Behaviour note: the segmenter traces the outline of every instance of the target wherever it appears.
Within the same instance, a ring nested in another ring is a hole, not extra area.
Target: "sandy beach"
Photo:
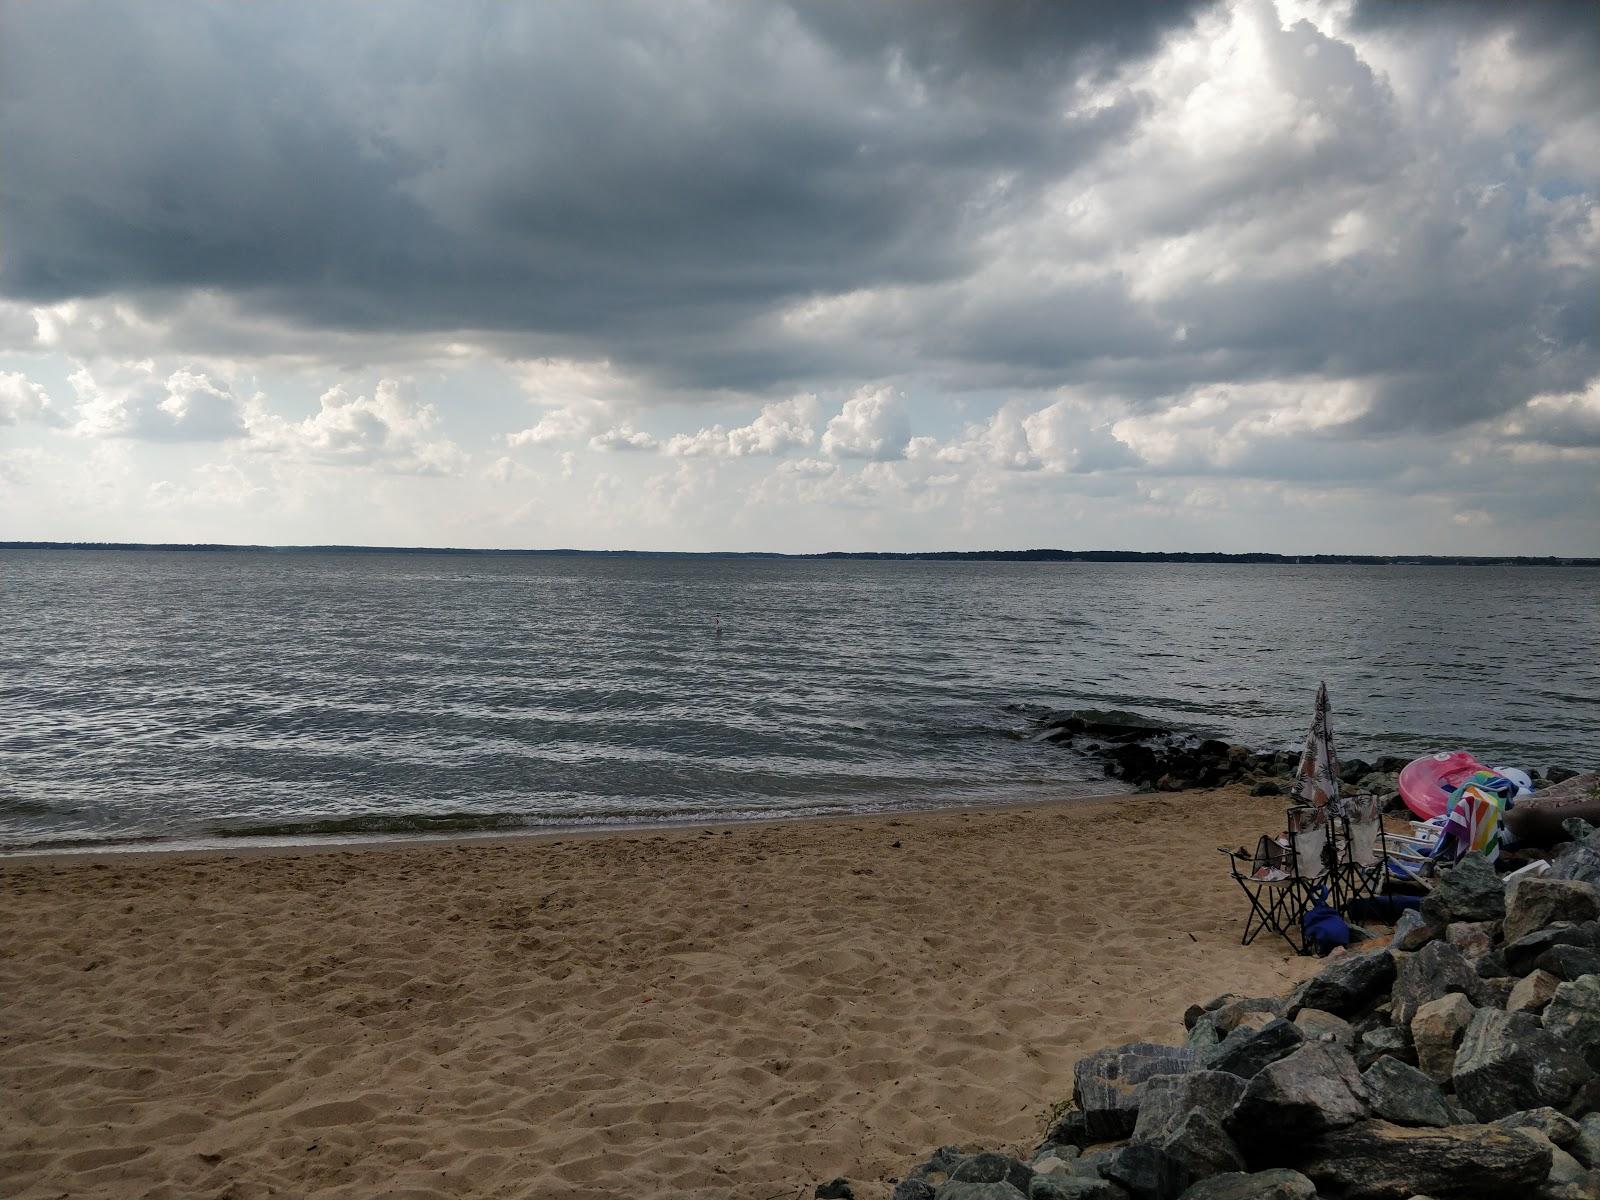
[[[1277,992],[1315,968],[1273,940],[1237,944],[1245,904],[1214,847],[1244,843],[1282,819],[1284,802],[1224,790],[1028,808],[319,852],[4,862],[0,943],[0,1193],[9,1199],[215,1197],[802,1197],[819,1180],[845,1174],[863,1197],[887,1194],[889,1177],[940,1143],[1030,1144],[1047,1105],[1070,1093],[1071,1063],[1096,1046],[1136,1038],[1179,1041],[1185,1004],[1225,991]]]

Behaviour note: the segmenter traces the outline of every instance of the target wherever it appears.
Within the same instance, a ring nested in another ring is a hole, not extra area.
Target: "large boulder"
[[[1156,1076],[1187,1073],[1196,1068],[1197,1056],[1194,1050],[1149,1043],[1132,1043],[1099,1051],[1079,1061],[1074,1070],[1074,1101],[1083,1114],[1085,1130],[1094,1139],[1112,1139],[1125,1137],[1132,1132],[1136,1122],[1143,1085]]]
[[[1590,1077],[1591,1071],[1580,1055],[1574,1054],[1556,1035],[1541,1027],[1538,1019],[1527,1013],[1512,1014],[1486,1007],[1475,1012],[1457,1052],[1452,1078],[1456,1099],[1481,1121],[1490,1121],[1518,1111],[1546,1106],[1561,1107]]]
[[[1475,1003],[1480,1002],[1482,993],[1479,978],[1458,949],[1444,942],[1433,941],[1414,953],[1397,955],[1396,973],[1391,996],[1391,1019],[1395,1024],[1408,1026],[1416,1012],[1422,1005],[1451,993],[1461,993]]]
[[[1563,981],[1573,981],[1585,975],[1600,974],[1600,949],[1570,944],[1552,945],[1535,959],[1535,973],[1546,972]]]
[[[1182,1194],[1181,1200],[1316,1200],[1315,1185],[1307,1178],[1298,1172],[1282,1168],[1274,1168],[1254,1173],[1231,1172],[1217,1175],[1195,1184]]]
[[[1575,841],[1562,845],[1551,860],[1550,878],[1571,880],[1600,885],[1600,850],[1589,844]]]
[[[1504,934],[1507,943],[1513,943],[1526,935],[1558,922],[1579,923],[1600,919],[1600,887],[1575,880],[1551,878],[1547,876],[1521,878],[1508,890]]]
[[[1591,974],[1557,985],[1542,1013],[1542,1028],[1584,1058],[1591,1066],[1600,1067],[1600,974]]]
[[[1303,1008],[1316,1008],[1347,1019],[1359,1015],[1388,991],[1395,978],[1395,963],[1390,954],[1381,951],[1374,953],[1357,953],[1344,955],[1334,960],[1317,975],[1299,985],[1291,995],[1284,1014],[1291,1019]]]
[[[1259,1029],[1237,1028],[1203,1058],[1203,1065],[1209,1070],[1227,1072],[1245,1079],[1251,1078],[1267,1065],[1284,1057],[1305,1043],[1304,1033],[1297,1024],[1278,1017]]]
[[[1178,1160],[1154,1144],[1134,1142],[1119,1148],[1113,1155],[1106,1169],[1106,1177],[1119,1185],[1137,1200],[1176,1200],[1193,1178]]]
[[[1025,1194],[1034,1172],[1031,1166],[1007,1155],[991,1152],[982,1152],[964,1158],[951,1169],[948,1182],[993,1183],[1008,1182]]]
[[[1306,1041],[1324,1041],[1335,1042],[1353,1051],[1356,1044],[1354,1027],[1344,1019],[1316,1008],[1302,1008],[1294,1019],[1294,1023],[1301,1031]]]
[[[1415,1063],[1416,1056],[1413,1050],[1411,1036],[1408,1030],[1387,1025],[1382,1025],[1363,1034],[1356,1049],[1358,1067],[1364,1071],[1381,1057],[1391,1056]],[[1450,1057],[1453,1062],[1453,1046]]]
[[[1219,1172],[1241,1170],[1246,1165],[1243,1156],[1224,1128],[1224,1122],[1246,1090],[1246,1082],[1236,1075],[1218,1071],[1198,1071],[1183,1076],[1160,1076],[1146,1083],[1139,1114],[1132,1137],[1133,1143],[1154,1146],[1165,1156],[1159,1161],[1148,1156],[1131,1160],[1139,1171],[1153,1168],[1162,1181],[1170,1179],[1183,1186]],[[1139,1190],[1126,1180],[1120,1180],[1138,1195]]]
[[[1241,1022],[1250,1014],[1268,1014],[1270,1018],[1282,1015],[1286,1003],[1282,997],[1240,997],[1229,999],[1210,1012],[1211,1018],[1219,1034],[1225,1036],[1240,1026]]]
[[[1600,921],[1578,922],[1559,922],[1534,931],[1516,939],[1508,939],[1501,953],[1508,969],[1515,975],[1523,975],[1535,967],[1541,957],[1552,948],[1561,945],[1575,945],[1592,948],[1600,947]]]
[[[935,1200],[936,1190],[934,1186],[922,1179],[908,1177],[899,1181],[891,1191],[889,1200]]]
[[[1127,1193],[1118,1185],[1106,1179],[1084,1176],[1035,1175],[1031,1182],[1028,1195],[1030,1200],[1127,1200]]]
[[[1579,1121],[1578,1135],[1568,1149],[1582,1163],[1592,1169],[1600,1169],[1600,1113],[1588,1113]]]
[[[950,1181],[939,1186],[935,1191],[935,1200],[1028,1200],[1028,1193],[1007,1182],[980,1182]]]
[[[1418,909],[1408,909],[1402,913],[1394,928],[1394,932],[1388,944],[1388,949],[1407,952],[1417,950],[1443,932],[1445,926],[1427,921]]]
[[[1580,1137],[1580,1128],[1577,1122],[1552,1108],[1545,1107],[1537,1109],[1521,1111],[1496,1120],[1493,1124],[1502,1128],[1533,1128],[1545,1136],[1556,1146],[1563,1149],[1571,1147]]]
[[[1492,866],[1481,854],[1473,853],[1464,857],[1453,867],[1442,873],[1434,891],[1423,900],[1420,911],[1429,924],[1446,925],[1461,922],[1484,922],[1500,920],[1506,913],[1505,885]]]
[[[1413,1016],[1409,1027],[1418,1067],[1433,1080],[1442,1083],[1450,1079],[1454,1069],[1456,1051],[1476,1009],[1468,999],[1459,993],[1451,993],[1420,1006]]]
[[[1441,1200],[1518,1200],[1531,1195],[1549,1172],[1553,1154],[1547,1140],[1531,1132],[1474,1125],[1438,1128],[1401,1126],[1380,1120],[1368,1120],[1329,1131],[1317,1138],[1299,1167],[1323,1192],[1349,1200],[1402,1200],[1421,1195]]]
[[[1562,981],[1558,976],[1542,969],[1534,971],[1516,982],[1505,1005],[1506,1011],[1512,1013],[1525,1011],[1537,1014],[1547,1005]]]
[[[1226,1123],[1229,1131],[1255,1162],[1258,1152],[1264,1152],[1269,1163],[1279,1152],[1309,1136],[1358,1121],[1367,1115],[1366,1092],[1352,1055],[1336,1045],[1312,1042],[1266,1067],[1252,1079]]]
[[[1453,1117],[1440,1086],[1423,1072],[1392,1057],[1381,1059],[1362,1074],[1372,1111],[1378,1116],[1401,1125],[1428,1126],[1445,1126],[1453,1123]]]

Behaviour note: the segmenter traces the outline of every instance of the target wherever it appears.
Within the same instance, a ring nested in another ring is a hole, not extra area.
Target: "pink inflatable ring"
[[[1485,768],[1468,751],[1437,753],[1416,759],[1403,768],[1398,777],[1398,790],[1407,808],[1420,819],[1429,820],[1444,814],[1451,794],[1468,775]]]

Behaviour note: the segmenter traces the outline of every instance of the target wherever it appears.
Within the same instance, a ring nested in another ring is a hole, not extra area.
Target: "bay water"
[[[740,819],[1076,797],[1118,790],[1095,763],[1032,736],[1045,710],[1119,712],[1265,749],[1299,745],[1319,679],[1328,681],[1341,751],[1362,756],[1467,748],[1499,766],[1600,766],[1600,570],[1586,568],[1109,564],[337,553],[0,550],[0,846],[7,849],[406,834]]]

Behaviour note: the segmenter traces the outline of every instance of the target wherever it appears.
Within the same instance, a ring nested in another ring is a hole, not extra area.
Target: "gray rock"
[[[1551,868],[1548,874],[1549,878],[1572,880],[1600,885],[1600,850],[1584,842],[1575,841],[1563,845],[1551,860]]]
[[[913,1167],[910,1173],[911,1177],[926,1179],[936,1175],[942,1181],[967,1155],[959,1146],[947,1145],[938,1148],[927,1159]]]
[[[1397,955],[1396,973],[1391,998],[1391,1018],[1394,1024],[1409,1026],[1414,1015],[1422,1005],[1451,993],[1460,993],[1477,1004],[1482,994],[1479,979],[1460,951],[1444,942],[1433,941],[1414,953]]]
[[[1107,1169],[1107,1176],[1138,1200],[1176,1200],[1191,1180],[1190,1173],[1173,1157],[1158,1147],[1147,1143],[1130,1143],[1117,1151]]]
[[[1545,1185],[1540,1191],[1540,1200],[1565,1200],[1569,1196],[1577,1200],[1593,1200],[1594,1192],[1586,1186],[1589,1181],[1589,1173],[1573,1156],[1558,1148],[1552,1146],[1552,1161]]]
[[[1047,1141],[1037,1148],[1033,1157],[1034,1170],[1038,1171],[1042,1169],[1039,1165],[1042,1160],[1055,1159],[1065,1162],[1069,1162],[1079,1156],[1080,1151],[1077,1146],[1070,1144],[1058,1144]]]
[[[1242,998],[1237,994],[1233,993],[1225,993],[1214,998],[1204,1004],[1190,1005],[1185,1014],[1185,1028],[1192,1028],[1196,1021],[1202,1016],[1213,1013],[1225,1005]]]
[[[1578,1134],[1573,1143],[1566,1147],[1574,1156],[1591,1169],[1600,1168],[1600,1113],[1588,1113],[1578,1123]]]
[[[1108,1180],[1078,1176],[1042,1176],[1036,1175],[1029,1185],[1029,1200],[1126,1200],[1127,1195],[1120,1186]]]
[[[1539,968],[1516,982],[1505,1006],[1507,1012],[1528,1012],[1538,1014],[1547,1005],[1562,981],[1560,977]]]
[[[1315,1042],[1269,1065],[1252,1079],[1225,1126],[1245,1150],[1285,1139],[1297,1140],[1360,1120],[1367,1115],[1366,1092],[1352,1055],[1338,1047]]]
[[[1536,1109],[1517,1112],[1496,1120],[1493,1124],[1502,1128],[1526,1128],[1538,1130],[1555,1145],[1562,1148],[1570,1147],[1579,1138],[1580,1128],[1577,1122],[1549,1106]]]
[[[973,1182],[951,1181],[940,1185],[935,1191],[935,1200],[1028,1200],[1028,1193],[1007,1182]]]
[[[1412,1049],[1410,1032],[1405,1029],[1385,1025],[1363,1034],[1357,1048],[1357,1064],[1364,1071],[1380,1058],[1390,1056],[1414,1063],[1416,1056]],[[1453,1045],[1450,1051],[1450,1058],[1453,1063]]]
[[[1446,932],[1446,942],[1459,950],[1477,975],[1483,977],[1486,973],[1483,967],[1487,959],[1492,963],[1500,961],[1493,954],[1495,940],[1500,931],[1499,922],[1484,921],[1480,922],[1459,922],[1449,925]],[[1505,974],[1504,969],[1489,969],[1488,974]]]
[[[1443,933],[1443,926],[1428,922],[1417,909],[1409,909],[1402,913],[1395,926],[1394,932],[1388,945],[1388,949],[1408,952],[1416,950]]]
[[[949,1173],[949,1182],[982,1183],[1008,1182],[1025,1194],[1034,1173],[1031,1166],[1007,1155],[993,1152],[983,1152],[963,1158]]]
[[[1046,1133],[1046,1140],[1053,1143],[1073,1145],[1080,1148],[1092,1144],[1097,1138],[1088,1132],[1086,1117],[1080,1109],[1072,1108],[1060,1114]]]
[[[1140,1171],[1156,1170],[1161,1181],[1175,1180],[1185,1186],[1194,1180],[1224,1171],[1244,1169],[1245,1159],[1224,1128],[1224,1122],[1246,1090],[1246,1081],[1235,1075],[1218,1071],[1199,1071],[1181,1076],[1161,1076],[1146,1083],[1139,1115],[1133,1135],[1133,1143],[1151,1145],[1163,1152],[1164,1160],[1134,1159]],[[1138,1196],[1139,1190],[1125,1179],[1118,1179]]]
[[[1466,997],[1458,993],[1452,993],[1421,1006],[1413,1017],[1410,1026],[1411,1039],[1416,1050],[1417,1064],[1422,1071],[1437,1082],[1444,1083],[1453,1073],[1457,1049],[1476,1010]]]
[[[1204,1014],[1190,1027],[1185,1039],[1185,1046],[1203,1055],[1218,1045],[1222,1039],[1210,1014]]]
[[[1561,980],[1571,981],[1585,975],[1600,973],[1600,950],[1588,947],[1568,944],[1553,946],[1541,953],[1535,961],[1535,971],[1546,971]]]
[[[1304,1043],[1305,1037],[1299,1025],[1278,1017],[1260,1029],[1240,1028],[1231,1033],[1202,1060],[1207,1070],[1227,1072],[1245,1079],[1251,1078],[1267,1065],[1284,1057]]]
[[[1600,919],[1600,887],[1575,880],[1553,879],[1547,876],[1520,878],[1507,892],[1504,935],[1507,942],[1512,943],[1537,930],[1558,922],[1579,923]]]
[[[1512,1014],[1486,1007],[1475,1012],[1457,1052],[1452,1078],[1456,1098],[1481,1121],[1489,1121],[1523,1110],[1564,1104],[1592,1075],[1586,1063],[1529,1014]]]
[[[814,1192],[815,1200],[854,1200],[854,1192],[846,1179],[840,1177],[817,1185]]]
[[[1482,979],[1480,985],[1480,998],[1482,1005],[1504,1009],[1508,1003],[1517,981],[1514,977],[1486,978]]]
[[[1348,1021],[1319,1009],[1302,1008],[1293,1021],[1301,1029],[1306,1041],[1331,1041],[1353,1050],[1356,1042],[1354,1029]]]
[[[1367,1091],[1371,1108],[1376,1115],[1401,1125],[1418,1126],[1445,1126],[1453,1123],[1453,1115],[1438,1084],[1421,1071],[1393,1058],[1382,1058],[1363,1074],[1362,1079]]]
[[[1315,1186],[1308,1178],[1298,1172],[1281,1167],[1253,1173],[1233,1172],[1217,1175],[1195,1184],[1182,1194],[1181,1200],[1316,1200]]]
[[[1592,948],[1600,947],[1600,922],[1577,923],[1559,922],[1513,941],[1509,940],[1501,952],[1509,969],[1513,974],[1522,975],[1533,969],[1540,956],[1555,945],[1578,945]]]
[[[1422,1194],[1440,1200],[1522,1200],[1547,1176],[1553,1153],[1547,1140],[1533,1132],[1478,1126],[1404,1127],[1380,1120],[1369,1120],[1329,1131],[1318,1138],[1299,1167],[1322,1191],[1347,1200],[1402,1200]]]
[[[1282,1015],[1286,1004],[1282,998],[1266,997],[1240,997],[1228,1001],[1211,1012],[1211,1016],[1219,1033],[1225,1036],[1236,1028],[1247,1014],[1262,1013],[1275,1017]]]
[[[1488,979],[1508,977],[1512,974],[1506,964],[1503,954],[1497,949],[1493,949],[1483,954],[1474,962],[1474,968],[1480,979]]]
[[[890,1200],[935,1200],[935,1188],[924,1180],[916,1178],[907,1178],[899,1181],[890,1194]]]
[[[1317,975],[1301,984],[1290,996],[1284,1015],[1292,1018],[1303,1008],[1315,1008],[1349,1019],[1358,1015],[1387,992],[1395,977],[1395,963],[1390,954],[1381,951],[1374,953],[1351,953],[1335,959]]]
[[[1464,857],[1453,867],[1442,873],[1434,890],[1424,899],[1421,907],[1422,915],[1430,924],[1445,925],[1460,922],[1476,922],[1497,921],[1506,915],[1506,897],[1504,884],[1490,863],[1481,854],[1473,853]]]
[[[1588,1061],[1590,1065],[1600,1067],[1600,974],[1591,974],[1557,986],[1542,1015],[1542,1028]]]
[[[1074,1073],[1074,1101],[1083,1114],[1086,1131],[1093,1138],[1110,1139],[1128,1136],[1136,1122],[1142,1086],[1150,1079],[1162,1075],[1187,1073],[1195,1068],[1198,1056],[1193,1050],[1147,1043],[1133,1043],[1097,1052],[1077,1062]]]

